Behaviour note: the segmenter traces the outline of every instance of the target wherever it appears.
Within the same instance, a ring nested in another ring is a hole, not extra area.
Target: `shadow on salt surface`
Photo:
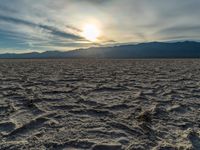
[[[16,125],[12,122],[0,122],[0,132],[4,134],[8,134],[8,133],[13,131],[15,129]]]
[[[36,130],[37,130],[44,125],[44,123],[50,120],[49,116],[50,117],[51,117],[55,115],[55,113],[48,113],[41,115],[33,119],[29,122],[20,126],[21,127],[16,128],[10,132],[6,135],[5,136],[6,138],[11,140],[20,139],[20,137],[26,137],[31,136],[28,134],[32,133]]]
[[[192,144],[192,145],[195,150],[199,150],[200,148],[200,140],[199,136],[195,131],[191,131],[188,136],[188,138]]]

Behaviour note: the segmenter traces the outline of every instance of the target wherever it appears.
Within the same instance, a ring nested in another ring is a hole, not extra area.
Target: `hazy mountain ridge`
[[[71,51],[64,52],[60,51],[48,51],[41,53],[36,52],[19,54],[12,53],[12,54],[7,53],[5,54],[0,54],[0,58],[200,58],[200,42],[186,41],[185,42],[181,42],[169,43],[158,42],[142,43],[134,45],[125,45],[109,47],[94,47],[86,49],[79,49]]]

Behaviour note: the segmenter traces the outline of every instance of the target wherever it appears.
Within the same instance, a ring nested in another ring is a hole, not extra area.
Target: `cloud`
[[[59,30],[60,29],[55,29],[57,28],[53,27],[46,25],[41,25],[35,24],[35,23],[20,19],[9,17],[4,16],[0,16],[0,20],[3,21],[10,22],[18,24],[21,24],[33,27],[39,27],[39,28],[47,30],[51,32],[51,34],[55,35],[53,36],[58,36],[63,37],[69,39],[84,39],[80,36],[69,33],[64,32]]]
[[[195,36],[195,34],[199,34],[200,32],[200,25],[189,25],[187,26],[177,26],[166,28],[163,29],[158,32],[157,34],[168,35],[173,35],[184,34],[193,33]]]
[[[189,25],[180,25],[164,28],[156,32],[155,33],[154,35],[158,37],[162,40],[162,39],[165,40],[171,40],[169,39],[174,40],[174,39],[176,40],[180,39],[181,41],[182,39],[189,40],[199,40],[200,38],[199,34],[200,32],[200,24],[198,25],[191,25],[187,24]]]
[[[78,2],[82,2],[86,3],[84,2],[95,4],[102,4],[109,3],[115,0],[74,0],[73,1]]]
[[[16,13],[17,11],[6,6],[1,6],[0,4],[0,11],[3,12],[7,12]]]

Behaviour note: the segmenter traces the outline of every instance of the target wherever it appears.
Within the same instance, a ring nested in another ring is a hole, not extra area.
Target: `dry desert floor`
[[[200,150],[200,60],[116,60],[98,60],[74,59],[20,60],[0,60],[0,150],[7,150],[29,149],[38,150],[59,150],[63,149],[68,150],[186,150]]]

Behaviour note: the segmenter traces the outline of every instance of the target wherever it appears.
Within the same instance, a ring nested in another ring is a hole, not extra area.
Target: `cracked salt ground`
[[[20,149],[85,150],[135,150],[139,149],[148,150],[164,150],[189,149],[200,150],[200,75],[200,60],[77,60],[68,60],[0,60],[0,149]]]

